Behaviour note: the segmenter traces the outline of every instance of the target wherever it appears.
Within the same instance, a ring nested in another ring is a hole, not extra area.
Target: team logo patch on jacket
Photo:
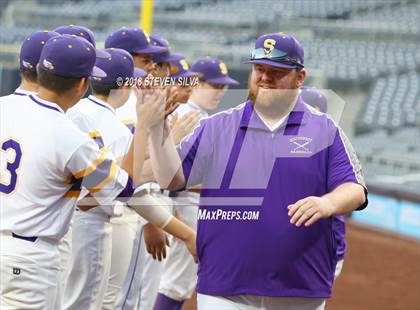
[[[293,143],[294,148],[291,151],[291,153],[296,154],[312,154],[312,150],[309,147],[309,145],[312,141],[312,139],[308,137],[294,137],[290,139],[290,142]]]

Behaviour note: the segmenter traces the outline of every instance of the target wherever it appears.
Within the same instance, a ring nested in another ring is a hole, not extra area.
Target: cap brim
[[[143,70],[138,68],[134,68],[133,77],[138,78],[142,78],[147,76],[148,74],[147,72]]]
[[[215,84],[230,85],[235,85],[239,84],[239,82],[233,79],[228,76],[223,77],[211,79],[206,79],[205,82],[207,82],[211,84]]]
[[[165,47],[163,47],[150,45],[150,46],[143,48],[135,49],[133,52],[135,53],[142,54],[151,53],[149,54],[160,53],[166,52],[169,50]]]
[[[99,58],[108,58],[112,56],[107,52],[99,49],[96,49],[96,57]]]
[[[96,66],[94,66],[92,70],[91,77],[96,77],[103,78],[107,76],[105,72],[106,71],[104,71],[98,67]]]
[[[259,59],[257,60],[252,60],[246,61],[243,63],[258,64],[262,64],[271,66],[279,68],[295,69],[298,66],[282,63],[281,63],[266,59]]]

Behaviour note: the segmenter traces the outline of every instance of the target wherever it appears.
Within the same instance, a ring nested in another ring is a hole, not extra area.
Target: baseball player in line
[[[139,259],[141,262],[139,295],[138,300],[138,308],[143,310],[152,309],[158,290],[161,275],[163,268],[163,261],[166,257],[167,247],[169,244],[168,236],[165,232],[150,223],[145,223],[143,230],[144,234],[139,249]],[[151,56],[156,68],[152,73],[155,78],[167,78],[170,73],[169,61],[180,59],[181,56],[172,52],[168,40],[156,35],[150,35],[151,44],[154,46],[165,48],[167,52],[159,53],[155,53]],[[168,211],[172,213],[172,200],[166,195],[162,193],[152,174],[152,178],[148,186],[153,189],[153,194],[162,205],[166,207]],[[162,85],[161,88],[169,94],[176,95],[176,93],[171,93],[171,87]]]
[[[111,218],[122,216],[122,205],[116,203],[113,205],[101,206],[90,209],[83,212],[77,209],[73,219],[72,238],[73,242],[70,269],[64,294],[63,309],[97,309],[101,308],[108,282],[111,264],[112,232]],[[135,69],[132,57],[128,52],[118,49],[107,49],[110,57],[96,60],[96,65],[106,73],[107,77],[91,79],[91,87],[94,93],[78,103],[67,112],[68,117],[83,131],[94,139],[100,149],[106,148],[116,159],[125,157],[130,148],[132,135],[128,128],[116,117],[115,109],[124,104],[131,92],[131,87],[127,85],[118,86],[116,82],[118,78],[140,78],[147,75],[143,70]]]
[[[129,208],[125,207],[121,217],[112,218],[111,221],[113,227],[112,234],[113,241],[110,276],[107,291],[106,289],[103,305],[104,309],[131,309],[139,307],[140,297],[142,292],[147,292],[142,285],[151,286],[154,282],[152,277],[146,280],[147,282],[143,284],[142,279],[147,261],[145,258],[149,256],[145,250],[144,239],[144,228],[147,223],[144,219],[140,217]],[[168,51],[167,47],[154,45],[148,36],[139,28],[126,28],[124,27],[110,34],[105,41],[105,48],[120,48],[130,53],[134,60],[135,67],[145,70],[148,74],[154,74],[157,68],[156,64],[153,61],[152,55],[159,53],[164,53]],[[116,114],[130,130],[134,133],[137,122],[136,103],[136,97],[132,93],[127,102],[121,107],[116,110]],[[154,195],[160,190],[156,183],[153,187],[149,182],[151,181],[150,177],[145,178],[143,177],[142,184],[148,191]],[[153,229],[159,233],[161,244],[166,245],[166,235],[157,228]],[[164,202],[160,201],[156,203],[163,205],[168,205],[168,201]],[[122,244],[120,240],[128,240]],[[153,228],[151,224],[147,226]]]
[[[184,57],[179,60],[170,62],[171,73],[170,77],[175,80],[176,84],[173,88],[176,88],[176,96],[175,101],[180,104],[179,106],[186,104],[192,92],[193,87],[193,83],[195,83],[201,75],[200,73],[190,70],[189,64]],[[172,138],[177,145],[184,137],[190,133],[193,128],[197,125],[201,115],[200,111],[196,110],[188,111],[181,117],[175,112],[168,116],[168,119]],[[169,196],[172,197],[174,193],[169,193]],[[145,163],[146,166],[147,161]]]
[[[71,266],[72,246],[72,223],[71,221],[68,231],[65,235],[61,241],[59,246],[60,256],[60,276],[61,292],[64,293],[67,281]],[[60,34],[66,34],[83,38],[90,42],[96,48],[96,43],[93,32],[88,28],[84,26],[78,25],[63,25],[54,29],[54,31]],[[110,55],[102,55],[102,57],[108,56]],[[101,55],[97,55],[97,56],[101,57]]]
[[[97,57],[95,47],[84,39],[67,35],[52,38],[46,42],[40,57],[38,75],[39,90],[37,95],[13,97],[1,104],[0,109],[1,124],[0,141],[1,145],[0,220],[0,258],[2,262],[0,269],[0,308],[11,309],[60,309],[59,290],[59,243],[67,231],[72,215],[74,206],[82,186],[91,192],[92,197],[100,204],[106,205],[118,197],[130,197],[133,192],[132,172],[134,167],[141,167],[143,159],[128,158],[122,164],[129,174],[119,167],[106,152],[101,152],[95,142],[79,129],[66,117],[65,112],[83,97],[87,89],[89,76],[100,78],[105,77],[105,73],[94,66]],[[192,230],[175,219],[162,208],[145,208],[135,205],[136,210],[146,218],[189,243],[190,250],[195,253],[195,235]],[[163,116],[162,97],[154,96],[148,99],[159,102],[146,104],[141,110],[154,112],[144,114],[146,122],[149,126]],[[140,145],[147,141],[147,131],[140,130],[133,140]]]
[[[154,308],[155,310],[176,309],[181,309],[184,301],[191,297],[196,284],[196,278],[197,268],[195,262],[189,258],[188,250],[183,246],[181,241],[173,238],[168,252],[168,256],[164,263],[164,270],[160,281],[159,292]],[[221,99],[229,85],[238,84],[237,81],[228,76],[228,70],[226,65],[218,59],[208,57],[197,60],[190,69],[200,75],[200,81],[198,85],[194,86],[190,97],[187,103],[180,105],[174,113],[176,117],[181,118],[194,111],[199,113],[201,118],[208,117],[208,111],[216,109],[219,104]],[[178,192],[172,195],[183,199],[178,206],[175,204],[174,210],[177,217],[183,222],[196,231],[197,225],[197,213],[199,202],[199,189],[195,188],[182,192]]]
[[[235,108],[214,115],[201,121],[199,126],[176,149],[170,138],[162,145],[162,137],[168,126],[155,126],[151,128],[150,153],[154,173],[161,186],[174,190],[202,184],[198,216],[197,251],[199,258],[197,289],[198,309],[323,309],[331,293],[337,261],[337,231],[334,224],[335,217],[367,206],[367,194],[358,160],[348,140],[342,131],[327,114],[321,113],[307,105],[298,94],[306,76],[303,47],[291,34],[273,33],[258,37],[249,61],[252,65],[249,81],[249,99]]]
[[[51,38],[60,34],[52,31],[38,31],[26,37],[21,46],[19,56],[19,70],[20,74],[21,82],[17,89],[10,95],[15,96],[24,96],[34,94],[37,92],[38,88],[36,67],[39,61],[39,59],[42,49],[47,41]],[[7,100],[5,97],[0,97],[0,101]]]

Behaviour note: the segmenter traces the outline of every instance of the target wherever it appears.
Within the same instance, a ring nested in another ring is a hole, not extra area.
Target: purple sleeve
[[[330,192],[340,185],[346,183],[356,183],[362,185],[365,191],[366,198],[364,204],[357,209],[358,210],[364,209],[367,205],[367,190],[362,173],[362,169],[360,163],[354,150],[348,139],[339,127],[335,132],[335,136],[332,144],[328,150],[328,172],[327,191]]]
[[[209,163],[207,160],[212,152],[212,145],[210,141],[209,126],[209,122],[206,120],[202,120],[199,126],[194,129],[194,131],[183,139],[177,149],[181,159],[183,171],[186,182],[186,187],[190,187],[199,184],[201,184],[204,173]]]

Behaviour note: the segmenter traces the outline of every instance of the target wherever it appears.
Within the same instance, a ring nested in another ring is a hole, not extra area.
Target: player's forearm
[[[133,177],[133,159],[134,147],[134,143],[132,142],[130,146],[129,150],[125,156],[121,158],[121,163],[120,167],[127,172],[127,174],[131,177]]]
[[[134,158],[133,169],[133,180],[136,187],[140,183],[142,178],[142,173],[144,165],[148,151],[149,130],[139,125],[134,136],[134,150],[133,154]]]
[[[144,164],[146,159],[147,153],[147,147],[149,132],[146,128],[139,126],[136,131],[134,135],[132,143],[129,151],[123,159],[122,163],[122,167],[128,174],[133,180],[135,187],[142,183],[142,172]]]
[[[346,214],[355,210],[364,204],[366,198],[365,196],[364,189],[361,185],[353,183],[345,183],[335,188],[332,192],[322,196],[330,201],[333,209],[333,215],[342,215]]]
[[[175,190],[183,188],[185,184],[185,179],[182,170],[181,161],[173,141],[166,128],[160,124],[160,125],[152,127],[150,131],[150,151],[152,167],[156,180],[162,188],[167,188],[171,190]]]
[[[188,226],[176,218],[174,216],[164,228],[163,226],[163,230],[166,232],[183,241],[186,241],[190,239],[195,237],[195,232]]]
[[[143,184],[151,182],[156,182],[155,178],[153,173],[152,166],[150,158],[148,159],[146,159],[143,165],[142,171],[139,181],[138,179],[140,185]]]

